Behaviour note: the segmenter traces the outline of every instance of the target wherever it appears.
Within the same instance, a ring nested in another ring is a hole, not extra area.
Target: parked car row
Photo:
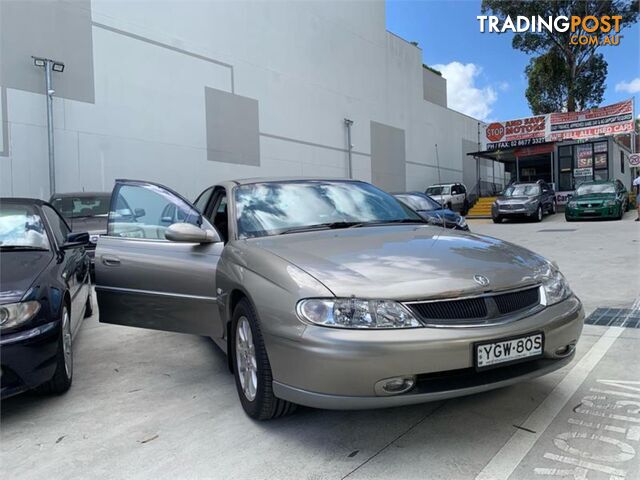
[[[624,214],[629,208],[629,193],[619,180],[603,181],[599,180],[585,182],[579,185],[574,194],[570,195],[565,208],[565,220],[569,221],[598,218],[607,218],[622,219]],[[525,218],[540,222],[545,214],[555,214],[557,210],[557,204],[554,190],[545,182],[541,180],[535,182],[513,182],[500,194],[492,206],[492,218],[494,223],[501,223],[504,219]]]
[[[460,221],[420,194],[398,194],[402,201],[365,182],[344,180],[251,179],[224,182],[205,189],[193,204],[171,189],[151,182],[118,180],[112,192],[105,234],[98,238],[95,253],[96,292],[100,322],[208,336],[226,353],[244,411],[255,419],[270,419],[292,412],[296,405],[336,409],[358,409],[404,405],[486,391],[552,372],[572,360],[584,320],[583,308],[555,264],[534,253],[504,241],[466,232]],[[71,233],[67,224],[48,203],[1,200],[0,207],[0,250],[2,255],[1,348],[3,396],[40,385],[59,393],[70,385],[73,335],[79,318],[90,312],[87,257],[82,247],[88,241],[87,234]],[[44,363],[34,360],[31,369],[21,367],[21,354],[44,355],[34,351],[46,335],[47,355],[55,360],[35,376],[32,372]],[[26,256],[18,262],[39,273],[28,277],[6,258],[19,253]],[[435,226],[424,217],[440,220],[454,229]],[[5,380],[7,371],[12,371],[13,388]],[[56,219],[59,238],[55,237],[51,219]],[[3,280],[21,277],[21,283]],[[64,367],[68,380],[58,372]]]

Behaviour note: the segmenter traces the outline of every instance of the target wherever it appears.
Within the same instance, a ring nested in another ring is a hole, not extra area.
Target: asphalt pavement
[[[586,325],[578,346],[576,359],[568,366],[542,378],[474,396],[414,406],[370,411],[328,411],[300,408],[294,415],[269,422],[254,422],[243,413],[223,354],[207,338],[100,324],[97,313],[85,321],[75,344],[75,376],[71,390],[60,398],[27,394],[2,401],[0,422],[0,470],[2,478],[39,479],[77,478],[106,479],[138,478],[285,479],[513,479],[640,479],[640,328]],[[508,223],[497,225],[485,220],[469,221],[472,230],[521,244],[556,261],[590,314],[597,308],[621,308],[628,313],[640,310],[640,224],[633,221],[636,212],[629,212],[622,221],[566,223],[561,215],[545,218],[542,223]]]

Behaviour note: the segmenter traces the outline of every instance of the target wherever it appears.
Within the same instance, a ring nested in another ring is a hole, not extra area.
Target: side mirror
[[[68,234],[66,242],[61,246],[61,249],[64,250],[75,248],[88,245],[90,242],[90,238],[89,233],[86,232],[76,233],[72,233],[74,232]]]
[[[190,223],[175,223],[170,225],[165,232],[165,239],[176,242],[193,243],[214,243],[222,241],[216,231],[204,230]]]
[[[145,209],[141,208],[135,208],[134,211],[134,216],[136,219],[142,217],[146,215],[146,213]]]

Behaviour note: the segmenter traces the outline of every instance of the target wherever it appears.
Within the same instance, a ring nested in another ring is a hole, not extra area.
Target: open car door
[[[220,319],[216,297],[216,270],[224,245],[213,226],[183,197],[167,188],[154,183],[128,180],[117,180],[112,194],[107,231],[98,241],[95,258],[96,288],[100,322],[210,336],[214,336],[219,330]]]

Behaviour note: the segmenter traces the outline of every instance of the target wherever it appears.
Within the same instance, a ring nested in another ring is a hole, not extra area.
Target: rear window
[[[109,212],[110,200],[110,195],[102,195],[100,196],[66,196],[54,197],[50,202],[61,214],[67,218],[81,218],[107,216]]]
[[[43,220],[33,207],[26,205],[15,205],[6,203],[0,206],[0,248],[5,247],[19,247],[49,250],[49,243]]]

